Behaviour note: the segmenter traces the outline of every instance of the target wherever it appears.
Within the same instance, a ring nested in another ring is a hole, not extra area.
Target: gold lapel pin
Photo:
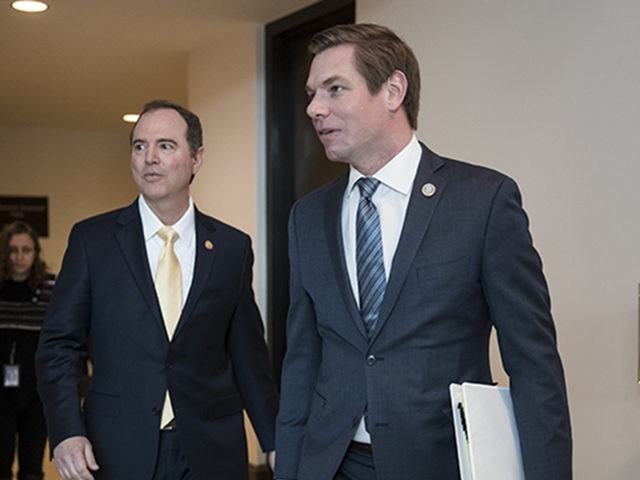
[[[434,184],[431,183],[427,183],[422,186],[421,190],[422,194],[426,197],[432,197],[436,192],[436,188]]]
[[[205,248],[208,250],[212,250],[214,246],[212,242],[210,240],[206,240],[204,243]]]

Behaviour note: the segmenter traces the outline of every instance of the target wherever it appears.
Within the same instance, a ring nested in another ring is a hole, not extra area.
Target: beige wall
[[[121,206],[132,201],[137,192],[130,175],[127,131],[125,127],[122,134],[98,132],[0,126],[0,142],[2,153],[0,160],[0,195],[49,196],[50,237],[41,239],[44,257],[53,272],[58,272],[70,229],[75,222],[86,217]]]
[[[265,256],[258,246],[258,198],[259,192],[257,176],[258,172],[258,98],[257,71],[258,27],[251,23],[240,23],[212,44],[191,52],[189,59],[189,107],[200,116],[204,128],[205,162],[194,182],[192,192],[196,203],[200,209],[248,233],[252,238],[256,255],[256,263],[264,260]],[[264,457],[252,431],[249,435],[249,459],[252,464],[264,464]],[[264,296],[264,282],[256,278],[254,284],[260,298]],[[220,48],[221,44],[233,48]]]
[[[205,151],[205,162],[193,185],[192,192],[200,208],[222,220],[231,223],[255,237],[256,233],[256,177],[257,131],[256,24],[238,24],[236,28],[213,45],[203,47],[191,53],[189,59],[188,91],[190,108],[197,112],[203,123]],[[220,48],[221,45],[234,46],[231,48]]]
[[[632,0],[503,1],[421,0],[357,0],[358,20],[389,24],[412,45],[421,62],[423,92],[419,136],[440,153],[499,168],[517,179],[521,187],[536,246],[542,255],[550,287],[561,352],[565,363],[575,440],[575,478],[582,480],[626,480],[637,477],[640,470],[640,387],[637,382],[638,348],[638,283],[640,279],[640,222],[638,218],[640,165],[640,54],[637,48],[640,4]]]

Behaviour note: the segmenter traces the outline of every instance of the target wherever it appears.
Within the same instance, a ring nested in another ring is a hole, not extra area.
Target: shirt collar
[[[404,195],[409,195],[422,154],[422,150],[418,141],[414,133],[408,144],[382,168],[373,176],[386,186]],[[356,182],[365,176],[350,165],[349,179],[346,191],[348,196],[350,195]]]
[[[144,237],[146,242],[150,240],[164,224],[162,223],[151,209],[142,195],[139,196],[138,204],[143,230]],[[170,226],[178,233],[180,239],[187,241],[191,239],[194,234],[195,226],[195,208],[191,197],[189,197],[189,205],[186,211],[180,219],[175,224]]]

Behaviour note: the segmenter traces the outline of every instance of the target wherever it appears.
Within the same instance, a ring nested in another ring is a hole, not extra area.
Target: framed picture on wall
[[[48,211],[48,197],[44,196],[0,196],[0,228],[5,225],[14,221],[23,221],[30,224],[36,231],[39,237],[48,237],[49,232]]]

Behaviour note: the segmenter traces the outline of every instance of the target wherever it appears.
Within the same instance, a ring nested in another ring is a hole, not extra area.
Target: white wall
[[[573,422],[575,479],[590,480],[638,478],[640,467],[640,387],[637,381],[638,351],[638,283],[640,279],[640,223],[636,209],[640,204],[640,162],[636,161],[640,147],[640,50],[638,46],[640,24],[640,4],[632,0],[529,0],[514,2],[499,0],[357,0],[357,19],[389,25],[412,45],[421,63],[423,87],[419,137],[440,153],[497,168],[513,176],[520,183],[536,246],[541,253],[550,287],[561,352],[565,366]]]

